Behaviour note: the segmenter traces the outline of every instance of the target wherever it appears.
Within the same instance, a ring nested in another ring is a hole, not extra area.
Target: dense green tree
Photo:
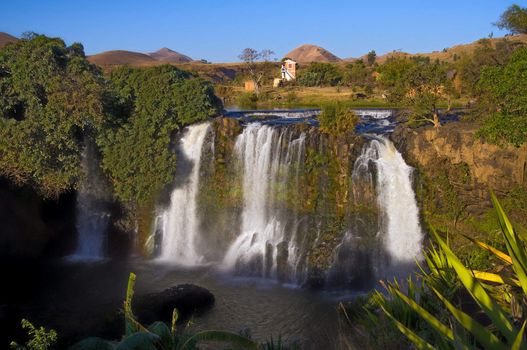
[[[464,55],[456,63],[455,68],[459,77],[460,83],[458,87],[460,93],[464,95],[477,96],[478,92],[476,88],[478,82],[482,71],[485,67],[500,66],[505,65],[512,53],[520,47],[525,46],[522,42],[505,38],[494,43],[491,40],[485,39],[480,40],[472,53]]]
[[[113,71],[109,77],[118,97],[122,117],[119,123],[106,129],[99,138],[99,143],[102,147],[103,167],[108,174],[114,186],[117,196],[125,203],[140,204],[153,199],[163,187],[173,179],[176,165],[175,155],[171,152],[170,147],[174,134],[184,126],[207,119],[219,113],[221,109],[221,103],[215,95],[211,84],[173,66],[166,65],[141,69],[122,67]]]
[[[484,68],[478,86],[481,96],[478,103],[477,115],[484,119],[484,125],[479,134],[491,142],[503,145],[509,143],[518,147],[525,143],[527,136],[527,48],[523,48],[518,50],[511,56],[509,61],[504,67],[498,66]]]
[[[28,33],[23,39],[0,50],[0,174],[20,185],[28,185],[33,187],[46,197],[53,197],[67,190],[74,188],[80,174],[79,168],[83,139],[83,134],[92,134],[105,123],[107,118],[105,103],[107,99],[104,81],[99,71],[85,59],[82,45],[74,44],[68,48],[61,39]]]
[[[303,86],[335,86],[341,83],[343,79],[342,73],[338,67],[334,64],[329,63],[313,62],[305,69],[300,71],[298,75],[298,83]]]
[[[438,111],[438,105],[444,99],[448,99],[448,94],[452,89],[450,88],[451,82],[448,78],[448,72],[450,68],[448,65],[437,62],[430,63],[428,59],[419,58],[395,58],[390,60],[381,67],[380,72],[380,80],[383,85],[389,92],[388,96],[389,100],[404,107],[407,116],[411,122],[431,122],[436,128],[440,126]]]
[[[357,86],[362,87],[373,84],[372,72],[371,68],[366,67],[363,60],[361,59],[350,63],[345,66],[344,76],[343,80],[346,85],[351,86]]]
[[[506,29],[515,34],[527,34],[527,8],[523,8],[515,4],[507,9],[501,16],[499,21],[495,24],[501,29]]]
[[[321,131],[328,134],[336,136],[354,132],[356,126],[359,121],[359,117],[349,108],[339,103],[333,103],[322,106],[322,111],[318,118]]]
[[[375,50],[371,50],[367,55],[367,62],[369,66],[371,66],[375,63],[377,56]]]

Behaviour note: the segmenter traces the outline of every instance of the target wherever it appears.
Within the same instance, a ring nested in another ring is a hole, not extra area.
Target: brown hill
[[[0,32],[0,48],[4,47],[6,44],[11,43],[18,41],[18,38],[15,37],[9,34],[4,32]]]
[[[159,61],[168,62],[173,62],[180,63],[189,62],[193,61],[190,57],[167,48],[161,48],[160,50],[147,54],[151,57]]]
[[[461,57],[462,55],[471,54],[482,40],[489,40],[494,45],[503,40],[518,41],[527,44],[527,34],[521,34],[517,35],[512,35],[505,37],[500,37],[489,39],[480,39],[468,44],[462,44],[443,49],[442,51],[436,51],[425,53],[417,53],[413,54],[400,51],[393,51],[377,57],[376,62],[380,64],[384,63],[388,59],[392,57],[416,57],[414,56],[428,57],[432,60],[437,60],[450,62],[454,61],[455,57]],[[367,61],[367,55],[363,55],[359,58]],[[346,58],[345,61],[353,61],[357,58]]]
[[[113,51],[108,51],[97,54],[96,55],[88,56],[88,60],[92,63],[99,65],[140,65],[147,64],[150,62],[156,62],[155,59],[146,54],[136,52],[121,50],[111,50]]]
[[[337,62],[342,60],[330,52],[323,48],[315,45],[306,44],[298,47],[294,49],[285,55],[285,57],[288,57],[298,62],[302,62],[306,63],[311,62]]]

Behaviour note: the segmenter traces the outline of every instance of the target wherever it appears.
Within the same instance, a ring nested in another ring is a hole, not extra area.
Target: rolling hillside
[[[136,52],[121,50],[111,50],[113,51],[108,51],[97,54],[96,55],[88,56],[88,60],[92,63],[99,65],[125,65],[125,64],[134,66],[147,64],[152,62],[156,62],[156,60],[150,56],[146,54]]]
[[[0,32],[0,49],[8,43],[10,43],[18,41],[18,38],[15,37],[9,34],[4,32]]]
[[[180,53],[167,48],[161,48],[161,49],[155,52],[149,53],[148,55],[156,60],[164,62],[168,62],[181,63],[194,61],[190,57]]]
[[[308,44],[304,44],[294,49],[286,54],[285,56],[294,60],[298,62],[306,63],[313,62],[338,62],[342,60],[327,50],[321,47],[314,45]]]

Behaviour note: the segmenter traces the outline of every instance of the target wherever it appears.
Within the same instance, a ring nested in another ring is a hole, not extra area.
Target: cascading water
[[[295,272],[300,254],[296,245],[296,218],[294,214],[289,218],[280,210],[276,196],[284,194],[286,181],[298,181],[298,167],[304,144],[305,134],[292,141],[285,132],[281,132],[272,127],[258,124],[250,124],[237,139],[235,146],[235,152],[243,167],[243,206],[241,232],[230,246],[223,260],[223,267],[228,270],[236,271],[240,273],[265,277],[277,275],[280,279],[287,279],[290,274]],[[296,168],[297,172],[291,173],[292,168]],[[288,221],[293,221],[291,226]]]
[[[107,187],[104,182],[102,173],[99,167],[99,163],[95,144],[86,139],[86,146],[82,153],[81,168],[83,172],[83,180],[77,198],[77,203],[76,226],[78,234],[78,239],[77,248],[73,256],[75,259],[86,260],[100,259],[105,256],[106,244],[106,233],[110,215],[107,208]]]
[[[372,210],[355,213],[351,215],[349,226],[336,250],[333,265],[328,274],[328,284],[338,287],[370,288],[378,278],[392,277],[407,274],[413,267],[415,262],[422,259],[421,246],[423,237],[419,221],[419,215],[412,184],[412,168],[408,166],[391,141],[381,136],[377,136],[364,146],[361,154],[355,161],[352,174],[353,205],[360,207],[376,208],[376,213]]]
[[[385,138],[371,141],[370,146],[376,150],[377,156],[375,160],[377,168],[377,181],[378,203],[384,214],[383,226],[385,227],[384,246],[391,259],[390,264],[411,264],[422,258],[421,247],[423,237],[419,221],[419,213],[412,185],[412,168],[408,166],[391,141]]]
[[[375,185],[377,194],[377,203],[380,209],[380,230],[382,234],[383,246],[390,260],[390,265],[409,265],[422,258],[421,247],[423,237],[419,221],[419,211],[412,186],[412,168],[408,166],[401,155],[390,140],[380,136],[375,139],[371,140],[355,163],[354,170],[354,177],[363,176],[371,163],[375,164],[377,181]],[[372,180],[371,174],[366,175]]]
[[[203,145],[207,134],[210,128],[210,122],[189,126],[181,139],[176,174],[178,180],[185,179],[181,183],[177,183],[171,195],[170,207],[162,213],[159,220],[162,227],[162,243],[161,258],[182,265],[195,265],[200,263],[202,259],[196,246],[199,238],[199,223],[197,203],[197,197],[199,186],[199,180],[200,164]]]
[[[186,266],[217,262],[222,269],[238,275],[273,278],[283,282],[351,289],[369,287],[379,278],[397,275],[408,270],[421,256],[422,235],[412,183],[412,171],[389,140],[381,136],[371,136],[356,159],[353,142],[362,143],[358,137],[349,143],[333,139],[306,126],[279,126],[262,123],[247,123],[240,134],[224,127],[231,122],[222,121],[208,138],[210,124],[202,124],[189,127],[180,142],[176,180],[169,207],[158,216],[157,229],[162,239],[160,258]],[[233,143],[230,135],[237,135]]]

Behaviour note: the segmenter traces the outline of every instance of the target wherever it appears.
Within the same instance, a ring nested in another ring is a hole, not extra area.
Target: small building
[[[296,65],[297,65],[296,61],[290,59],[286,59],[282,62],[281,71],[281,78],[287,81],[295,80],[296,78]]]

